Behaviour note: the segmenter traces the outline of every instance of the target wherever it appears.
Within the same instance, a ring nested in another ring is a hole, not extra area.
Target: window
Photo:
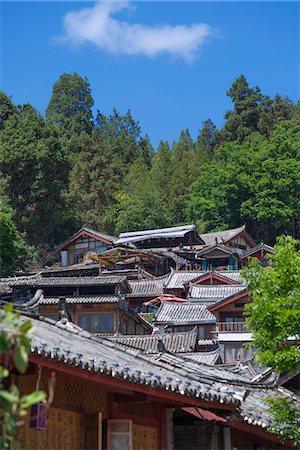
[[[92,333],[114,333],[114,313],[99,313],[97,314],[78,314],[78,325],[82,328]]]
[[[72,256],[72,264],[76,264],[82,262],[84,258],[85,253],[79,252],[81,253],[74,253]]]
[[[221,331],[226,331],[231,332],[229,331],[236,332],[243,331],[244,329],[244,321],[243,317],[234,317],[227,316],[225,319],[224,330]]]
[[[108,450],[132,450],[132,422],[129,420],[108,420]]]
[[[205,339],[205,330],[203,325],[200,325],[198,328],[198,339],[203,340]]]
[[[238,344],[226,344],[225,347],[225,363],[234,363],[240,361],[245,361],[249,359],[253,356],[253,349],[249,349],[244,347],[241,343],[236,343]]]

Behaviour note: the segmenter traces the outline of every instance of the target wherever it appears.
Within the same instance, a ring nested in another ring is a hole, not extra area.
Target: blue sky
[[[300,4],[295,2],[132,2],[118,6],[114,3],[96,5],[92,2],[10,2],[1,2],[1,60],[0,77],[1,89],[11,96],[16,103],[31,102],[43,115],[49,101],[53,84],[63,72],[76,73],[87,77],[91,86],[96,109],[107,115],[115,108],[124,114],[128,108],[140,123],[143,134],[148,133],[152,142],[156,147],[160,139],[172,141],[178,139],[181,130],[187,128],[195,138],[203,121],[210,117],[218,126],[222,125],[224,112],[232,107],[230,101],[226,96],[226,91],[237,76],[243,73],[251,85],[259,85],[263,93],[273,96],[278,92],[289,97],[296,102],[299,98],[300,86],[299,54],[300,46]]]

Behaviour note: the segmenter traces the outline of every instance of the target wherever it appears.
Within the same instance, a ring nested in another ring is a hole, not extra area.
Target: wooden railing
[[[216,331],[219,332],[244,332],[246,331],[245,324],[244,322],[218,322],[216,325]]]

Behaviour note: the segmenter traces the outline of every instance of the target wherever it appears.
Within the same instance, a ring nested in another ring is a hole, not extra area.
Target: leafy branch
[[[16,450],[21,447],[15,436],[18,425],[22,424],[22,417],[26,416],[30,407],[44,400],[46,396],[45,392],[41,391],[36,391],[30,394],[21,396],[18,388],[12,381],[9,370],[10,361],[12,360],[15,367],[19,373],[24,374],[28,366],[28,356],[31,348],[28,333],[32,327],[31,320],[26,320],[20,324],[20,313],[13,310],[13,305],[9,304],[0,310],[0,319],[2,327],[0,333],[0,352],[4,359],[4,365],[0,365],[0,399],[1,403],[0,416],[1,425],[0,448]]]

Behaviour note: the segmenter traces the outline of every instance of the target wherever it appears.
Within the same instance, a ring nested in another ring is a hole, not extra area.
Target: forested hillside
[[[188,130],[183,130],[177,142],[170,143],[162,141],[154,150],[147,135],[142,135],[138,121],[129,111],[123,116],[115,109],[108,117],[99,112],[93,117],[94,102],[88,80],[76,74],[63,74],[54,85],[45,118],[29,104],[15,105],[6,93],[0,93],[0,207],[1,259],[4,249],[10,256],[9,268],[25,266],[35,252],[38,259],[82,225],[115,234],[124,231],[192,223],[196,223],[200,232],[217,230],[246,223],[248,231],[257,239],[273,244],[276,236],[282,233],[294,234],[296,222],[300,215],[300,104],[295,105],[287,98],[277,94],[273,99],[263,94],[258,87],[251,88],[244,76],[237,77],[226,94],[232,101],[232,110],[225,113],[225,124],[219,131],[209,118],[201,124],[196,143],[191,137]],[[22,258],[16,263],[13,256],[18,248],[22,250]]]

